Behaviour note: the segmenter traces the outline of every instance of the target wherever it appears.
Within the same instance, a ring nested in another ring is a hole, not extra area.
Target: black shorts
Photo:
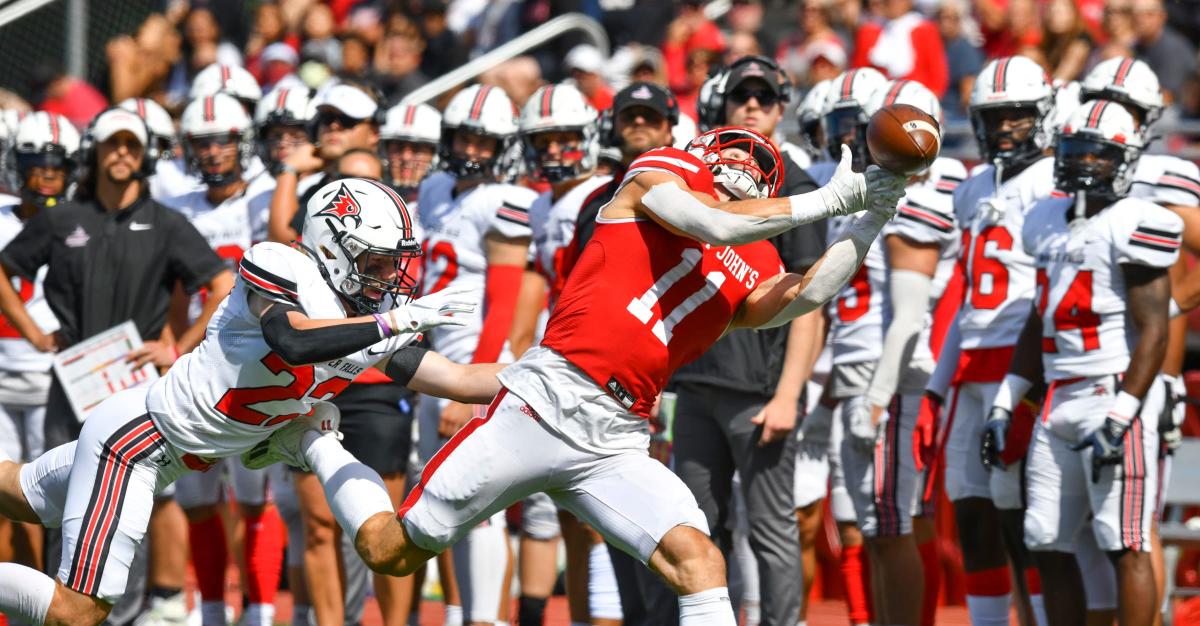
[[[352,384],[332,401],[341,411],[340,429],[343,434],[342,446],[358,459],[381,475],[404,473],[407,468],[411,446],[414,394],[403,386],[390,383],[370,383],[366,384]]]

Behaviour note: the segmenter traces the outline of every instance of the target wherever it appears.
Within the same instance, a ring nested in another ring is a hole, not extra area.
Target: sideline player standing
[[[79,441],[53,449],[29,465],[0,463],[0,502],[6,517],[63,526],[64,542],[58,580],[19,565],[0,562],[0,612],[38,623],[70,625],[99,624],[124,591],[132,554],[144,537],[153,495],[187,472],[211,468],[217,460],[241,454],[251,468],[281,460],[302,467],[303,459],[279,454],[280,446],[314,428],[337,430],[337,409],[326,401],[344,390],[361,371],[372,366],[384,367],[396,377],[427,393],[442,393],[479,403],[497,392],[496,365],[461,366],[419,349],[402,349],[418,333],[438,325],[460,323],[451,315],[468,312],[475,306],[451,290],[392,308],[409,297],[415,284],[408,265],[419,253],[404,204],[390,188],[373,181],[350,179],[327,184],[310,201],[305,229],[307,252],[269,242],[253,247],[240,262],[238,283],[213,317],[206,338],[153,385],[120,392],[96,408],[85,421]],[[365,477],[384,491],[377,475]]]
[[[742,129],[718,129],[692,140],[689,152],[666,147],[635,158],[615,199],[601,211],[594,234],[574,268],[541,344],[498,375],[504,386],[485,417],[473,419],[433,458],[397,517],[383,491],[366,483],[326,483],[329,498],[371,568],[402,576],[466,534],[475,525],[530,493],[544,491],[615,544],[655,570],[679,593],[680,620],[686,626],[735,623],[725,583],[723,558],[707,536],[707,524],[689,491],[670,470],[646,454],[649,438],[646,417],[671,371],[697,356],[730,327],[775,327],[823,305],[853,273],[902,195],[903,178],[873,168],[865,176],[851,172],[848,149],[832,182],[819,190],[788,198],[769,198],[779,187],[781,170],[779,153],[761,135]],[[866,209],[852,229],[831,247],[806,276],[781,273],[777,252],[762,240],[803,223]],[[331,438],[312,430],[302,440],[303,454],[323,480],[361,467]]]
[[[444,289],[465,289],[478,295],[483,304],[478,312],[464,317],[464,325],[433,330],[428,336],[432,348],[457,363],[488,363],[512,359],[504,353],[531,238],[528,209],[537,195],[531,190],[506,183],[518,129],[512,103],[501,88],[474,84],[455,95],[443,113],[439,160],[442,171],[427,177],[419,187],[420,221],[425,237],[423,244],[427,256],[422,273],[423,293],[432,294]],[[452,551],[466,621],[487,625],[500,619],[501,599],[508,593],[503,580],[510,555],[503,512],[498,512],[493,519],[485,520]],[[429,463],[440,444],[466,424],[475,409],[468,405],[425,397],[418,408],[420,458]]]
[[[1015,407],[1038,381],[1049,385],[1041,419],[1036,422],[1027,461],[1025,536],[1046,587],[1046,611],[1053,624],[1077,623],[1085,616],[1085,594],[1073,553],[1080,531],[1089,518],[1095,540],[1117,566],[1118,618],[1122,625],[1149,626],[1156,612],[1150,534],[1157,493],[1158,420],[1163,394],[1152,397],[1151,389],[1161,367],[1167,344],[1170,282],[1167,270],[1176,261],[1182,237],[1182,219],[1168,210],[1141,199],[1127,198],[1143,142],[1132,116],[1119,104],[1097,99],[1078,109],[1065,125],[1055,147],[1055,181],[1059,189],[1074,194],[1040,201],[1026,216],[1023,239],[1025,252],[1037,260],[1037,303],[1028,316],[1008,372],[996,393],[980,455],[984,465],[997,465],[1004,450],[1004,434]]]
[[[1025,212],[1053,191],[1053,160],[1044,154],[1052,138],[1054,94],[1042,68],[1027,57],[1015,56],[994,60],[981,71],[975,84],[969,108],[979,148],[988,163],[960,185],[954,195],[955,215],[963,231],[960,266],[964,274],[965,291],[962,306],[949,330],[932,381],[953,380],[950,393],[931,383],[930,392],[934,398],[945,398],[947,428],[945,489],[954,507],[966,574],[967,605],[973,624],[991,626],[1008,624],[1013,575],[1008,562],[1018,568],[1017,581],[1026,581],[1035,615],[1043,615],[1036,573],[1020,540],[1023,511],[1020,462],[1013,458],[1004,470],[989,471],[979,463],[979,446],[986,416],[1010,358],[1035,291],[1033,260],[1020,245]],[[1010,437],[1029,432],[1033,417],[1026,412],[1025,419],[1014,425]],[[946,368],[957,368],[952,377],[946,375]]]

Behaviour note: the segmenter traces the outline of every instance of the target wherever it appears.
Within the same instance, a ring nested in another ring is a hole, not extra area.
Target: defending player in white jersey
[[[205,185],[204,190],[164,199],[164,204],[186,215],[216,253],[234,268],[252,244],[265,238],[270,192],[252,194],[245,170],[254,151],[253,125],[240,103],[231,96],[219,93],[195,100],[184,110],[181,121],[182,146],[188,170],[195,173]],[[246,576],[258,581],[266,571],[272,573],[259,585],[248,585],[250,598],[245,621],[248,626],[272,623],[275,605],[259,597],[258,588],[276,589],[282,555],[266,546],[276,544],[265,536],[280,529],[276,511],[267,509],[267,474],[265,470],[250,471],[234,458],[212,471],[185,475],[176,483],[176,499],[189,519],[189,535],[202,600],[200,613],[203,626],[223,625],[226,613],[224,581],[227,553],[224,521],[219,514],[225,488],[226,470],[241,517],[246,521]],[[180,328],[187,328],[202,309],[205,298],[221,298],[223,294],[198,293],[187,306],[187,319],[179,321]],[[274,180],[261,175],[255,180]]]
[[[846,426],[842,460],[847,484],[869,552],[875,623],[918,625],[922,614],[923,589],[913,581],[923,581],[922,561],[913,532],[913,519],[919,514],[928,522],[933,510],[921,511],[926,489],[919,477],[933,455],[933,417],[921,413],[922,394],[935,360],[930,350],[931,303],[939,299],[952,273],[959,236],[953,213],[952,191],[966,175],[965,167],[956,160],[939,157],[926,173],[911,180],[894,220],[884,228],[876,245],[883,264],[882,281],[874,280],[869,254],[866,275],[850,284],[851,290],[835,312],[843,321],[876,300],[865,291],[882,282],[879,311],[862,311],[860,319],[873,326],[872,334],[882,333],[881,347],[865,386],[841,408]],[[913,81],[893,81],[878,88],[863,109],[868,116],[886,105],[910,104],[940,120],[941,109],[935,94]],[[858,307],[847,304],[857,299]]]
[[[540,341],[546,312],[552,309],[565,283],[564,256],[574,237],[577,217],[585,199],[612,179],[608,175],[593,175],[599,150],[598,115],[577,88],[567,83],[540,87],[520,110],[519,131],[527,175],[533,180],[549,183],[550,188],[535,199],[529,209],[532,237],[529,263],[524,273],[509,344],[515,358]],[[521,594],[517,621],[522,624],[542,623],[542,615],[557,577],[556,549],[560,533],[565,546],[568,607],[573,621],[604,625],[621,622],[620,598],[589,602],[589,588],[616,588],[609,556],[598,533],[582,524],[568,512],[558,512],[549,497],[542,492],[525,499],[522,505],[522,533],[518,563]],[[615,606],[618,610],[600,615],[588,607]],[[601,572],[608,572],[610,581],[589,580],[589,570],[594,578]]]
[[[238,455],[252,468],[280,461],[305,468],[305,460],[294,455],[300,436],[311,429],[336,430],[338,413],[329,402],[367,367],[382,366],[397,380],[426,393],[449,395],[468,402],[483,402],[498,391],[494,365],[462,366],[417,348],[403,349],[420,332],[442,325],[461,323],[451,316],[470,312],[475,306],[453,289],[405,304],[416,285],[408,264],[420,254],[404,204],[390,188],[373,181],[350,179],[327,184],[310,202],[305,227],[306,251],[271,243],[255,245],[241,260],[239,282],[214,315],[202,344],[181,358],[156,384],[119,393],[90,413],[78,442],[55,448],[27,466],[0,462],[0,505],[6,517],[63,526],[62,562],[57,581],[34,570],[10,563],[0,564],[0,612],[40,624],[99,624],[123,593],[133,552],[144,537],[153,495],[188,472],[207,469],[222,458]],[[378,476],[364,476],[380,487]]]
[[[967,578],[967,604],[974,624],[1007,624],[1012,584],[1009,561],[1018,569],[1018,591],[1028,591],[1035,616],[1041,613],[1037,578],[1020,539],[1022,510],[1020,457],[1025,445],[1011,444],[1007,469],[990,471],[979,462],[980,438],[991,402],[1018,337],[1035,290],[1033,260],[1020,245],[1025,215],[1035,202],[1050,195],[1053,189],[1053,160],[1044,156],[1052,136],[1054,93],[1041,67],[1027,57],[1015,56],[993,60],[980,73],[974,87],[969,108],[979,148],[988,163],[960,185],[954,194],[955,214],[962,230],[961,263],[965,288],[964,301],[951,328],[930,384],[931,398],[944,409],[948,432],[946,447],[946,493],[954,504]],[[1017,412],[1022,418],[1010,432],[1010,438],[1028,432],[1033,418],[1029,411]]]
[[[439,156],[441,171],[428,177],[420,184],[420,221],[424,231],[426,260],[422,273],[422,293],[432,294],[448,287],[476,294],[484,303],[478,312],[464,318],[464,325],[430,332],[431,347],[458,363],[484,363],[511,359],[501,357],[511,326],[531,238],[528,209],[536,195],[532,190],[505,183],[514,164],[517,125],[512,103],[501,88],[475,84],[455,95],[443,113]],[[476,528],[453,552],[466,617],[470,622],[491,623],[500,619],[500,604],[504,591],[504,572],[509,556],[502,514]],[[431,459],[441,442],[459,430],[480,407],[428,399],[418,407],[420,457],[424,461]]]
[[[1145,626],[1154,622],[1156,593],[1151,564],[1150,529],[1156,501],[1158,428],[1163,386],[1154,384],[1167,347],[1170,284],[1168,270],[1176,261],[1182,237],[1183,221],[1170,211],[1144,200],[1127,197],[1144,141],[1132,117],[1120,104],[1096,99],[1077,110],[1064,127],[1055,146],[1055,180],[1058,188],[1074,195],[1041,200],[1028,214],[1022,242],[1027,253],[1036,258],[1038,292],[1007,374],[996,395],[980,454],[985,464],[998,464],[1005,447],[1003,436],[1014,407],[1037,381],[1049,384],[1041,419],[1036,423],[1027,463],[1025,542],[1032,549],[1046,589],[1046,610],[1053,623],[1079,622],[1085,611],[1085,596],[1073,551],[1081,528],[1090,522],[1095,540],[1117,566],[1119,623]]]

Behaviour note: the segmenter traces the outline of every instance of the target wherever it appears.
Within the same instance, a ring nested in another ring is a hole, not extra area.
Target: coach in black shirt
[[[131,319],[146,342],[144,347],[130,355],[133,367],[149,362],[163,368],[200,343],[209,318],[233,284],[233,276],[186,218],[149,198],[142,167],[147,136],[145,125],[135,114],[113,108],[99,115],[84,138],[85,150],[79,157],[87,171],[74,200],[36,214],[0,253],[0,309],[25,338],[41,351],[57,351]],[[47,268],[44,284],[46,300],[62,326],[60,331],[47,337],[30,318],[9,279],[14,275],[32,281],[43,266]],[[173,291],[178,283],[188,295],[206,287],[214,297],[207,298],[202,316],[174,342],[161,340]],[[76,439],[81,426],[56,378],[51,387],[45,423],[46,449]],[[95,153],[85,148],[90,141]]]

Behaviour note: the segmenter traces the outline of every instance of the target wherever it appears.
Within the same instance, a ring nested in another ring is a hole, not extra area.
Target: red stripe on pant
[[[85,515],[89,519],[85,532],[78,540],[75,558],[67,585],[85,595],[97,595],[107,551],[115,534],[133,463],[137,462],[139,455],[146,453],[162,441],[161,436],[147,416],[142,416],[143,423],[134,425],[114,443],[105,443],[101,458],[101,479],[93,493],[93,498]]]
[[[456,433],[430,460],[426,465],[417,486],[415,486],[403,503],[397,513],[398,518],[402,518],[418,501],[423,493],[425,487],[432,478],[438,468],[461,443],[476,430],[491,419],[496,409],[508,392],[503,386],[489,407],[485,416],[473,418]]]
[[[875,490],[875,506],[878,526],[877,535],[882,537],[899,535],[901,527],[900,509],[896,492],[899,469],[897,444],[899,439],[899,399],[897,395],[889,408],[889,419],[886,433],[881,444],[876,445],[874,458]]]
[[[1122,481],[1122,527],[1123,545],[1130,550],[1141,550],[1143,541],[1142,532],[1142,522],[1144,513],[1145,461],[1143,453],[1142,430],[1141,420],[1135,417],[1124,440],[1125,454]]]

